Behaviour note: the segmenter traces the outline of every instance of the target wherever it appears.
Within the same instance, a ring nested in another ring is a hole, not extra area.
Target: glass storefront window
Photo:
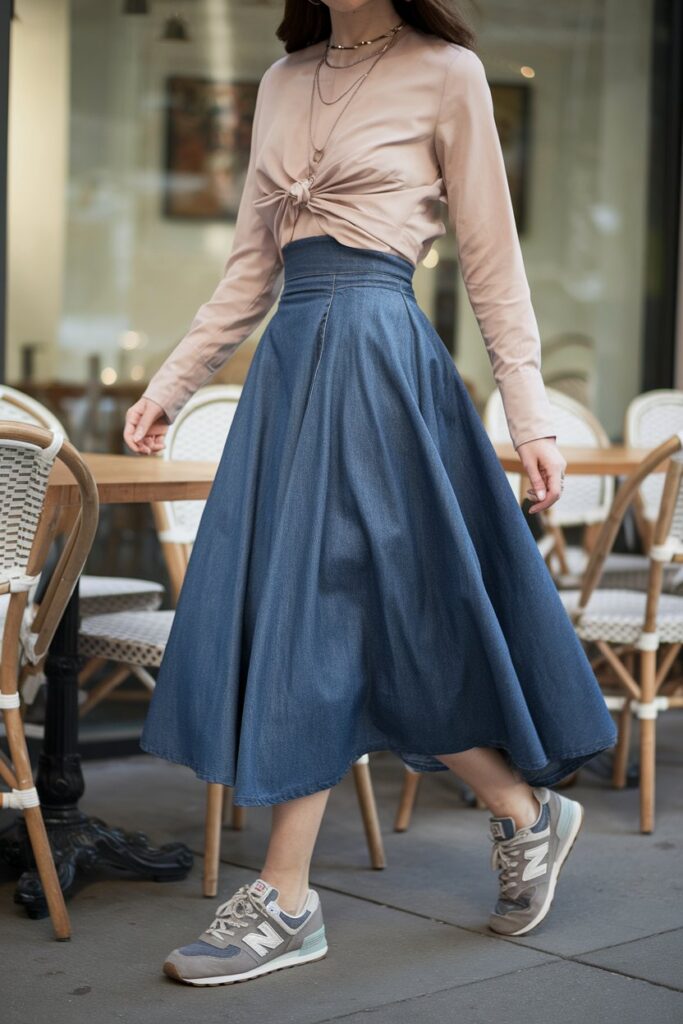
[[[274,31],[283,13],[281,2],[238,3],[234,0],[148,0],[148,14],[125,14],[126,0],[16,0],[20,19],[13,27],[10,104],[9,305],[6,380],[19,386],[44,383],[63,385],[70,394],[96,387],[131,402],[188,326],[195,310],[212,292],[232,243],[232,214],[243,161],[250,92],[266,66],[283,53]],[[540,0],[487,0],[471,12],[496,105],[532,296],[542,335],[545,382],[579,398],[594,410],[613,439],[620,437],[625,406],[641,388],[646,266],[650,115],[653,0],[584,0],[549,4]],[[419,300],[440,331],[480,408],[493,386],[488,358],[456,268],[455,240],[449,230],[415,274]],[[169,207],[168,174],[173,169],[177,194],[195,188],[192,160],[212,174],[210,195]],[[257,339],[247,340],[216,378],[243,381]],[[209,153],[195,154],[192,120],[210,116]],[[183,116],[170,123],[169,98],[184,105]]]

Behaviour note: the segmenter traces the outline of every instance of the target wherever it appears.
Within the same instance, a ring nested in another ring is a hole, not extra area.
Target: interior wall
[[[12,21],[11,38],[9,127],[8,138],[8,253],[7,380],[20,378],[20,347],[29,341],[41,344],[37,354],[40,373],[46,377],[54,376],[58,362],[58,339],[63,296],[66,213],[65,203],[68,157],[69,83],[69,0],[18,0],[17,9],[21,19]]]

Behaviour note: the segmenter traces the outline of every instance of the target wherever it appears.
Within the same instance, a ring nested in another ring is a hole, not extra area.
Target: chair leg
[[[206,790],[205,845],[204,850],[203,895],[207,897],[215,897],[217,893],[219,866],[221,833],[223,810],[223,792],[224,788],[221,784],[207,783]]]
[[[386,865],[386,859],[370,772],[368,755],[364,755],[353,764],[353,775],[369,850],[371,863],[374,869],[383,869]]]
[[[612,784],[614,788],[623,789],[626,785],[627,768],[632,728],[632,716],[631,701],[629,697],[625,697],[623,706],[619,713],[618,737],[613,761]]]
[[[23,814],[34,858],[51,919],[55,935],[58,940],[68,940],[71,935],[69,918],[55,866],[44,823],[40,806],[23,808]],[[19,708],[9,708],[4,711],[4,720],[11,761],[19,790],[33,789],[32,772]]]
[[[71,938],[70,922],[48,839],[40,806],[25,808],[23,814],[43,892],[46,900],[56,939],[63,941]]]
[[[394,831],[399,832],[405,832],[409,828],[420,782],[423,774],[410,769],[406,765],[404,773],[404,778],[401,796],[394,823]]]
[[[232,804],[231,823],[233,830],[241,830],[244,828],[246,821],[246,807],[238,805]]]
[[[85,701],[80,705],[78,713],[81,718],[87,714],[110,694],[115,689],[129,677],[131,673],[129,665],[122,665],[115,668],[110,675],[106,677],[97,684],[87,691],[87,696]]]
[[[243,806],[235,805],[232,800],[233,791],[231,787],[224,787],[223,818],[226,821],[230,816],[231,828],[234,830],[239,831],[243,829],[246,822],[246,812],[247,808]]]
[[[641,651],[641,707],[639,711],[640,727],[640,831],[647,834],[654,832],[655,774],[655,751],[656,707],[655,703],[656,651]]]
[[[640,721],[640,829],[643,834],[651,834],[654,830],[655,769],[655,719],[645,719]]]

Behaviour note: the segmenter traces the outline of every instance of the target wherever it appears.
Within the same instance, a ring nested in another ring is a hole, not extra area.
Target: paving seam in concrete
[[[644,941],[650,938],[657,937],[679,931],[683,931],[683,922],[673,927],[629,940],[613,943],[606,946],[600,946],[593,949],[584,950],[574,956],[581,957]]]
[[[315,1022],[315,1024],[328,1024],[361,1014],[372,1014],[386,1009],[432,997],[446,992],[459,990],[474,985],[486,984],[507,977],[532,971],[554,965],[550,960],[543,963],[511,971],[507,971],[487,978],[476,979],[457,985],[451,985],[428,992],[406,997],[401,999],[379,1004],[375,1006],[353,1011],[332,1017],[328,1017]]]
[[[662,982],[655,981],[636,974],[630,974],[615,967],[608,967],[588,961],[582,961],[579,956],[571,958],[573,962],[600,970],[632,980],[637,980],[645,983],[653,987],[662,988],[675,993],[679,993],[683,992],[683,986],[679,987]],[[662,935],[667,933],[658,933]],[[613,947],[604,947],[608,949]]]

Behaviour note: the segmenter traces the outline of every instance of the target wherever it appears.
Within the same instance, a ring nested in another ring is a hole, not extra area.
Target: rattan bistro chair
[[[114,662],[110,670],[90,688],[78,711],[82,718],[132,675],[150,691],[154,688],[154,679],[148,669],[159,666],[172,620],[172,611],[140,616],[140,612],[155,611],[158,606],[97,607],[91,602],[82,606],[83,618],[89,620],[80,651],[98,650],[88,664],[95,669],[108,661]],[[168,432],[165,448],[159,457],[165,460],[197,460],[218,462],[241,394],[240,385],[212,385],[200,389],[184,407]],[[151,505],[170,582],[173,605],[177,601],[205,503],[201,500],[156,502]],[[90,616],[110,613],[127,612],[127,614],[108,617],[96,625],[90,623]],[[234,808],[233,825],[239,828],[243,813],[242,808]],[[80,682],[86,682],[90,671],[87,666],[80,674]],[[113,651],[113,658],[107,655],[106,651]],[[104,629],[110,631],[105,638]]]
[[[683,390],[657,389],[639,395],[630,402],[625,414],[624,429],[624,442],[634,447],[652,448],[669,438],[673,432],[683,430]],[[660,504],[663,482],[662,474],[653,474],[643,479],[634,501],[634,510],[637,526],[645,547],[649,547]]]
[[[584,548],[573,548],[566,544],[562,528],[569,526],[580,526],[584,528],[585,547],[590,547],[590,535],[606,517],[614,494],[613,478],[602,475],[568,475],[562,495],[552,507],[540,515],[545,533],[539,546],[554,576],[558,578],[565,574],[580,573],[587,557]],[[607,433],[594,415],[578,401],[548,386],[547,391],[557,429],[558,444],[599,448],[608,447],[610,443]],[[496,390],[489,398],[484,415],[485,426],[492,440],[501,441],[509,439],[500,392]],[[518,498],[521,478],[519,474],[507,474]],[[576,575],[571,583],[576,586]]]
[[[207,385],[196,392],[181,411],[169,430],[161,458],[174,461],[181,460],[219,461],[236,411],[242,389],[241,385]],[[170,501],[153,503],[152,507],[159,539],[169,575],[174,604],[178,598],[194,541],[205,504],[202,500],[190,501]]]
[[[537,543],[559,589],[574,589],[579,586],[588,563],[592,542],[601,524],[605,520],[614,495],[614,480],[604,475],[570,475],[566,479],[562,497],[537,519],[544,531]],[[629,409],[626,420],[626,443],[638,447],[653,447],[670,436],[671,431],[683,426],[683,392],[654,392],[634,400]],[[609,438],[601,424],[591,412],[577,401],[552,388],[546,388],[557,424],[559,446],[570,445],[600,448],[610,446]],[[645,555],[627,552],[610,552],[598,586],[646,590],[649,576],[649,561]],[[504,441],[509,439],[500,392],[496,390],[488,400],[484,416],[487,431],[492,440]],[[650,532],[640,529],[646,548],[661,491],[661,482],[655,478],[644,481],[643,490],[650,499],[647,504],[633,503],[639,526],[649,519]],[[683,569],[668,565],[665,569],[664,590],[683,593]],[[563,531],[566,526],[583,526],[583,545],[567,545]],[[519,498],[521,475],[508,473],[508,480]],[[678,420],[672,416],[672,409],[678,409]],[[665,407],[665,415],[660,414],[662,401]]]
[[[163,600],[164,589],[162,585],[154,581],[121,577],[98,576],[84,573],[79,580],[79,606],[82,614],[94,614],[122,610],[147,610],[159,608]],[[0,385],[0,419],[36,425],[59,433],[67,438],[67,432],[54,414],[41,403],[25,393],[5,385]]]
[[[18,689],[19,662],[24,658],[34,664],[43,659],[84,564],[97,529],[98,499],[94,479],[75,449],[57,432],[0,419],[0,595],[5,595],[0,666],[0,700],[10,756],[0,755],[0,777],[10,790],[1,794],[1,807],[21,809],[57,939],[67,939],[70,935],[69,920],[44,825],[37,791],[34,785],[23,726]],[[43,508],[49,474],[55,459],[62,461],[73,474],[80,492],[80,507],[35,615],[28,606],[29,595],[44,565],[59,520],[60,508],[55,505]]]
[[[616,786],[624,786],[632,712],[638,717],[640,730],[640,826],[643,833],[654,831],[655,759],[656,722],[659,711],[683,706],[679,679],[672,678],[671,671],[683,644],[683,596],[663,592],[664,567],[673,563],[683,563],[683,433],[682,429],[648,454],[638,467],[620,486],[609,514],[595,542],[581,588],[559,592],[580,639],[596,646],[603,660],[612,670],[616,685],[626,696],[607,701],[620,715],[619,737],[614,765],[614,781]],[[650,564],[647,592],[613,588],[597,589],[601,574],[627,508],[631,505],[644,482],[666,459],[670,459],[665,476],[648,556]]]

